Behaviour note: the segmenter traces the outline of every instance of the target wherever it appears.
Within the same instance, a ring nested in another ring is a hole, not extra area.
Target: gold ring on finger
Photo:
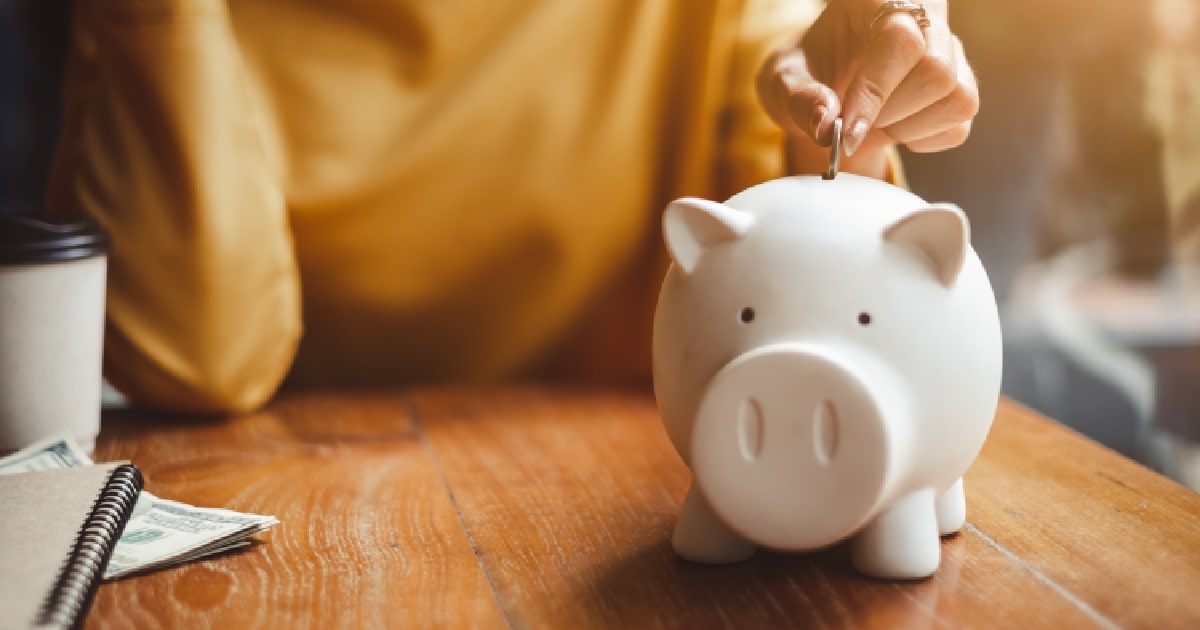
[[[924,6],[918,3],[907,0],[888,0],[880,5],[873,17],[868,27],[868,32],[873,32],[877,24],[880,20],[893,13],[902,12],[907,13],[915,19],[919,28],[924,29],[930,26],[931,22],[928,17]]]

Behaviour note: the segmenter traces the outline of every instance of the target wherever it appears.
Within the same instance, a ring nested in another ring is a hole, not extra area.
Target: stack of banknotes
[[[279,523],[276,517],[241,513],[224,509],[202,508],[160,498],[143,490],[105,571],[104,579],[108,580],[159,569],[251,545],[249,538]],[[93,465],[92,459],[69,437],[55,436],[0,459],[0,475],[59,468]]]

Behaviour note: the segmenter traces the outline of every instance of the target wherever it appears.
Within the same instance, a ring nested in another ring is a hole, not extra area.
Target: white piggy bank
[[[969,244],[968,223],[957,206],[927,203],[909,192],[877,180],[842,173],[831,181],[808,175],[774,180],[744,191],[723,204],[691,197],[671,202],[663,217],[664,237],[673,262],[661,290],[655,318],[653,348],[655,393],[667,433],[694,476],[671,541],[678,555],[697,562],[728,563],[748,558],[758,545],[779,550],[813,550],[852,537],[852,559],[859,572],[878,577],[919,578],[933,574],[940,562],[940,536],[957,531],[966,522],[962,476],[982,448],[996,409],[1001,379],[1001,333],[994,295],[984,269]]]

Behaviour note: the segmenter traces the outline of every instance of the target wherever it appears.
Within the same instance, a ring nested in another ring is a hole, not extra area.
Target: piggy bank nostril
[[[743,459],[749,463],[753,463],[761,454],[763,446],[765,425],[761,407],[758,401],[751,398],[743,401],[739,407],[737,424],[739,436],[739,443]]]
[[[836,453],[838,437],[838,422],[836,410],[830,401],[823,401],[816,406],[813,416],[813,436],[814,454],[818,462],[822,465],[828,465]]]

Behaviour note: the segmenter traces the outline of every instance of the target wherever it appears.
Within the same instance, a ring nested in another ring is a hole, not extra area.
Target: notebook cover
[[[0,612],[0,628],[26,628],[38,626],[44,608],[57,587],[75,550],[81,531],[114,473],[125,461],[99,465],[0,475]],[[79,616],[85,613],[96,584],[86,584],[89,591]],[[111,541],[110,552],[121,532],[115,531]],[[118,531],[127,519],[127,512],[117,526]],[[103,572],[101,568],[94,578],[97,583]]]

